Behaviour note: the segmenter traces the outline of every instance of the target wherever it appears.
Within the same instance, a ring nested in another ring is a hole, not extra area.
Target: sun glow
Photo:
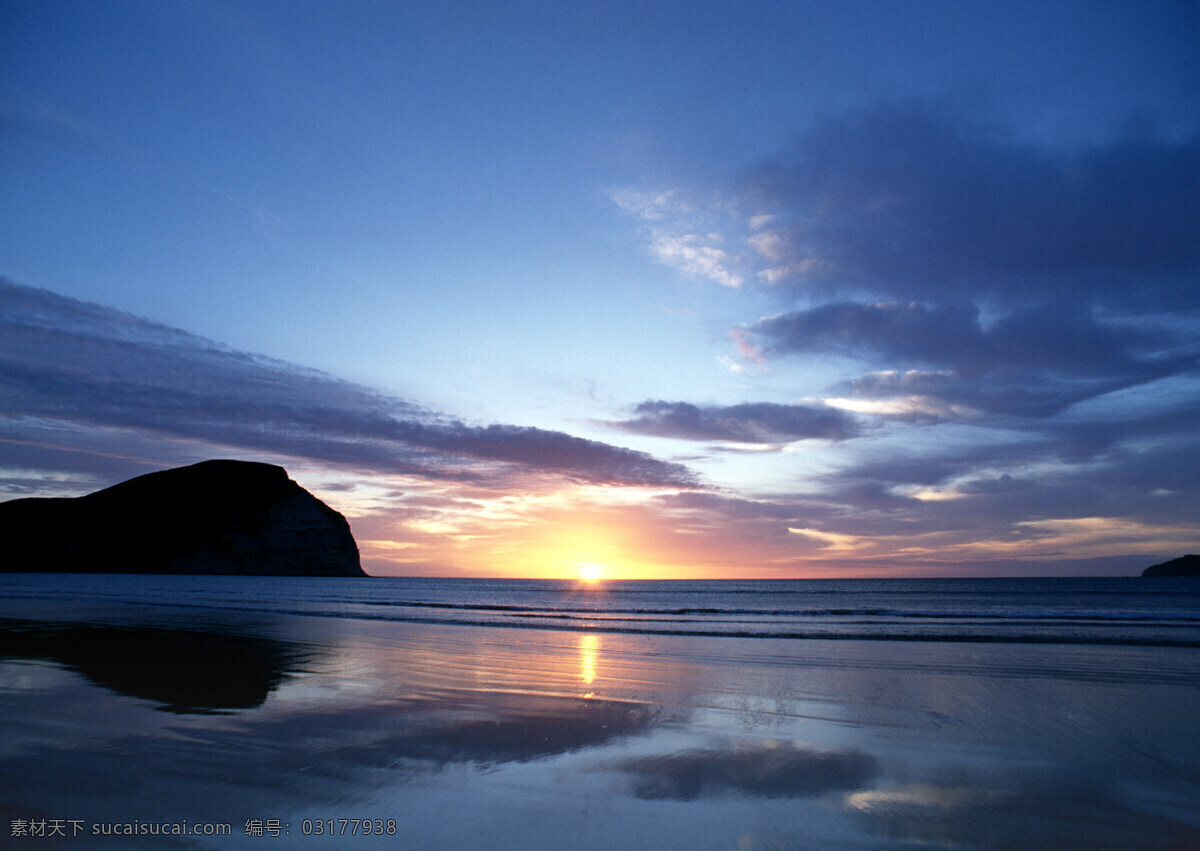
[[[532,578],[569,579],[582,586],[597,587],[603,582],[617,579],[636,578],[648,572],[645,565],[629,555],[637,549],[629,539],[630,531],[617,522],[580,517],[578,512],[562,512],[528,528],[528,536],[507,551],[504,561],[511,565],[514,573]]]
[[[583,562],[578,565],[578,577],[580,581],[589,584],[596,584],[603,580],[604,576],[604,570],[602,565],[595,562]]]

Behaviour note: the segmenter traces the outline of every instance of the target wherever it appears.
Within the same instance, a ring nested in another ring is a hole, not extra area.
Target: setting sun
[[[579,565],[578,572],[578,576],[581,581],[587,583],[598,583],[604,578],[604,574],[602,565],[592,562],[584,562]]]

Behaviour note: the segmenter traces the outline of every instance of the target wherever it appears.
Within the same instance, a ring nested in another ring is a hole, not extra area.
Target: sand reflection
[[[1200,826],[1195,820],[1194,686],[1126,687],[1125,681],[1078,684],[1056,677],[1033,677],[1027,649],[923,646],[917,666],[911,645],[756,641],[422,625],[306,617],[198,622],[166,608],[153,617],[122,608],[105,624],[0,620],[0,654],[17,661],[0,667],[0,810],[103,821],[112,818],[224,820],[277,816],[294,821],[340,812],[398,819],[413,847],[768,847],[801,848],[931,845],[1027,847],[1200,847]],[[262,837],[239,842],[186,848],[259,848]],[[1108,668],[1135,651],[1104,651]],[[1156,736],[1140,735],[1152,709]],[[395,847],[382,840],[361,847]]]
[[[181,714],[222,712],[259,707],[290,673],[313,661],[318,654],[302,645],[261,634],[207,629],[185,629],[129,623],[114,625],[0,619],[0,658],[47,661],[79,673],[93,683],[114,693],[153,702],[159,710]]]
[[[638,798],[686,801],[733,792],[748,795],[772,798],[815,797],[829,792],[859,789],[872,781],[878,770],[876,760],[859,750],[821,751],[787,742],[768,742],[725,749],[700,749],[639,758],[622,763],[617,767],[636,776],[635,793]]]
[[[1082,773],[1026,769],[989,777],[982,772],[965,773],[958,782],[944,781],[895,785],[847,794],[845,801],[848,811],[859,818],[871,832],[924,846],[1031,848],[1035,847],[1180,849],[1200,847],[1200,828],[1186,820],[1146,812],[1114,795],[1103,780]]]
[[[259,627],[191,629],[138,620],[123,610],[112,624],[0,619],[0,658],[15,661],[0,684],[8,703],[0,702],[0,723],[9,728],[14,746],[0,753],[0,805],[15,812],[57,809],[100,820],[104,807],[97,790],[137,804],[140,818],[198,819],[197,800],[206,812],[244,813],[246,809],[310,811],[328,802],[369,802],[383,789],[426,787],[437,777],[543,763],[649,734],[668,716],[658,705],[594,696],[600,666],[600,637],[563,634],[548,642],[509,643],[525,636],[509,631],[396,630],[363,623],[341,633],[328,632],[318,650],[310,643],[327,623],[279,622],[272,634]],[[80,677],[19,677],[28,662],[36,669],[72,671]],[[156,789],[151,807],[144,790]]]

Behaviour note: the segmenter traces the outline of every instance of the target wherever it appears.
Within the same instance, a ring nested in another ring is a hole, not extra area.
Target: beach
[[[1,848],[283,848],[402,847],[445,848],[1200,848],[1200,658],[1186,620],[1172,641],[882,639],[877,637],[787,638],[585,628],[529,627],[437,621],[438,606],[408,587],[367,582],[373,595],[422,603],[435,617],[363,617],[362,584],[168,577],[7,577],[0,606],[0,718],[6,733],[0,751]],[[663,609],[598,604],[589,623],[612,619],[616,608],[661,621]],[[1170,628],[1171,612],[1146,627],[1148,636]]]

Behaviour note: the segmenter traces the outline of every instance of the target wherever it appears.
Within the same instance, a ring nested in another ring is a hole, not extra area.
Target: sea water
[[[1114,578],[636,581],[587,582],[499,579],[230,577],[0,574],[0,598],[15,606],[68,610],[118,603],[178,610],[284,614],[436,624],[619,633],[764,638],[1002,642],[1200,647],[1200,581],[1177,578]]]

